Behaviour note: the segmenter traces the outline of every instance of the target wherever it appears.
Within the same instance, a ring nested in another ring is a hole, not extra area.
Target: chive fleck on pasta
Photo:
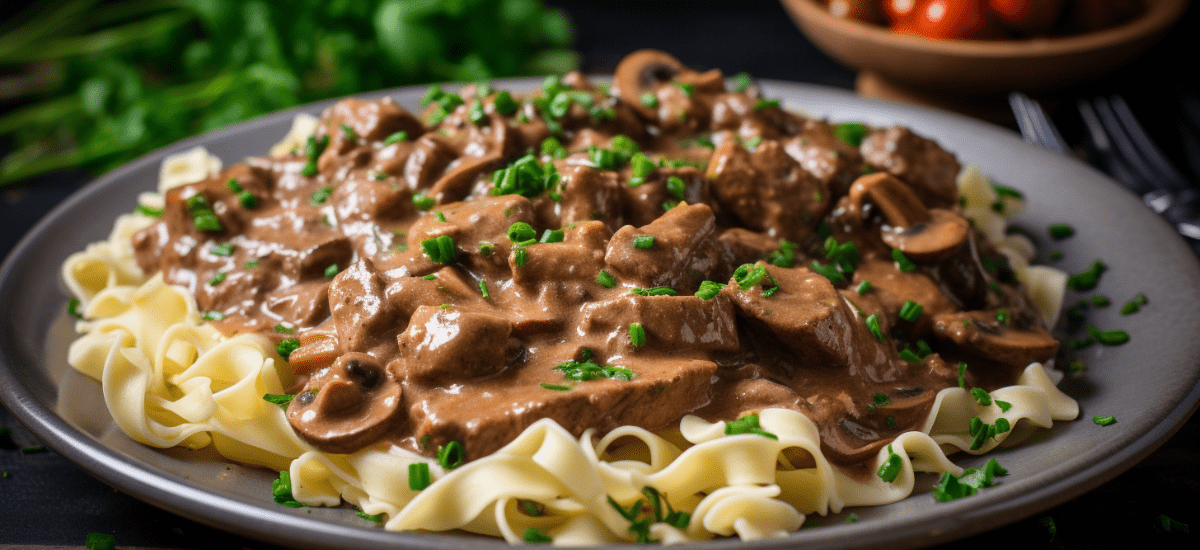
[[[424,462],[415,462],[408,465],[408,485],[411,491],[420,491],[428,487],[431,483],[429,465]]]

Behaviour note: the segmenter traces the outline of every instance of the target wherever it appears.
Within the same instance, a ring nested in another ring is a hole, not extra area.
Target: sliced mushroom
[[[950,256],[966,242],[970,227],[969,222],[965,218],[950,210],[926,208],[918,196],[904,183],[890,174],[880,172],[859,177],[851,187],[849,194],[851,202],[858,205],[868,202],[880,211],[887,222],[881,230],[881,237],[886,244],[901,251],[909,258],[918,263],[937,263]]]
[[[971,311],[937,315],[934,319],[934,332],[938,338],[949,341],[970,354],[1018,368],[1023,368],[1033,362],[1043,362],[1055,356],[1060,343],[1044,329],[1036,324],[1021,328],[996,321],[994,311]]]
[[[338,358],[330,369],[309,381],[306,390],[293,399],[287,410],[288,421],[301,437],[323,451],[334,453],[351,453],[376,440],[391,426],[393,418],[400,409],[402,390],[400,385],[389,377],[386,371],[374,357],[360,353],[349,353]]]
[[[917,194],[906,184],[890,174],[880,172],[860,177],[852,185],[848,194],[851,206],[861,216],[866,213],[867,202],[880,211],[886,223],[879,229],[884,244],[901,251],[910,260],[930,267],[928,274],[939,282],[948,296],[955,300],[958,306],[965,309],[979,309],[986,303],[987,279],[980,264],[969,221],[957,213],[950,210],[926,207]]]
[[[632,107],[643,117],[652,119],[656,117],[655,109],[643,104],[641,98],[643,93],[654,90],[659,85],[677,81],[695,86],[695,91],[706,92],[720,92],[724,86],[722,74],[719,70],[711,70],[702,73],[688,69],[678,59],[662,51],[650,49],[643,49],[628,55],[618,64],[614,76],[614,90],[624,102]]]
[[[333,363],[339,355],[337,336],[332,330],[318,329],[303,332],[298,338],[301,346],[293,351],[288,358],[288,364],[296,374],[312,373]]]

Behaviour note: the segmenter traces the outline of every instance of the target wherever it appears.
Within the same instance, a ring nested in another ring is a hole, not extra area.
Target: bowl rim
[[[1122,25],[1085,33],[1058,37],[1039,37],[1017,40],[933,39],[919,36],[894,33],[886,27],[834,16],[817,0],[781,0],[801,22],[801,28],[807,33],[806,26],[810,25],[849,38],[921,53],[981,58],[1032,58],[1056,55],[1068,55],[1116,46],[1151,36],[1164,31],[1181,18],[1190,4],[1190,0],[1151,0],[1146,2],[1146,13]]]

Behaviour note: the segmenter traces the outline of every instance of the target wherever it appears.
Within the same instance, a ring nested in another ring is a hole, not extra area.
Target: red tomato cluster
[[[824,0],[830,11],[837,16],[886,25],[895,32],[944,39],[996,39],[1082,33],[1118,24],[1142,13],[1142,0]]]

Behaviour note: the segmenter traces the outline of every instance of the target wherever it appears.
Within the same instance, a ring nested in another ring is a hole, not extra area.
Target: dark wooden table
[[[777,2],[760,0],[716,1],[579,1],[549,2],[566,8],[577,23],[577,44],[584,57],[585,71],[608,74],[625,54],[639,48],[658,48],[674,53],[685,63],[697,67],[718,67],[730,74],[745,71],[757,76],[851,89],[855,74],[824,56],[803,37]],[[119,547],[269,549],[273,546],[216,530],[154,508],[104,485],[52,451],[28,449],[40,444],[1,407],[0,425],[12,428],[11,437],[0,437],[0,548],[82,547],[88,532],[115,534]],[[1183,546],[1192,536],[1177,531],[1165,533],[1156,528],[1160,514],[1200,529],[1200,474],[1200,420],[1192,418],[1169,441],[1137,465],[1083,496],[1009,525],[940,548],[1049,548],[1072,549],[1130,547],[1134,544],[1154,548]],[[1182,132],[1200,132],[1200,122],[1182,116],[1181,101],[1198,99],[1196,86],[1188,84],[1197,51],[1197,8],[1193,6],[1183,22],[1156,48],[1130,66],[1105,79],[1043,97],[1070,140],[1079,142],[1079,125],[1070,108],[1073,99],[1117,90],[1127,96],[1152,134],[1181,169],[1194,177],[1200,170],[1200,141],[1188,141]],[[61,173],[0,190],[0,256],[6,256],[25,232],[56,204],[89,180],[85,174]],[[8,323],[16,318],[17,312],[3,311]],[[1052,517],[1054,533],[1046,526]]]

